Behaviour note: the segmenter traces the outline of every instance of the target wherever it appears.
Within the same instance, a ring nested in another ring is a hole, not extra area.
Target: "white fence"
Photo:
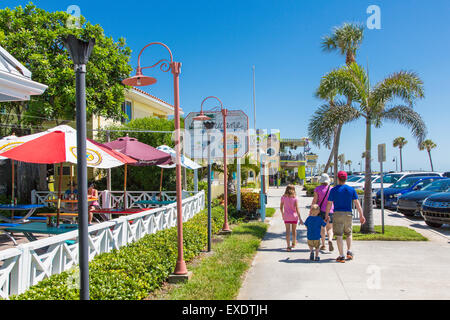
[[[143,206],[135,203],[138,201],[158,199],[161,193],[161,201],[176,201],[176,191],[127,191],[125,199],[124,198],[124,191],[110,191],[107,190],[99,192],[99,202],[102,208],[113,208],[120,204],[125,202],[127,208],[138,208]],[[33,204],[43,204],[47,206],[53,205],[45,200],[57,199],[57,192],[47,191],[37,191],[33,190],[31,196]],[[196,193],[192,191],[182,191],[182,198],[184,199]]]
[[[0,251],[0,298],[7,298],[11,295],[25,292],[29,287],[54,274],[58,274],[78,264],[78,229],[66,233],[19,245],[15,248]],[[109,252],[113,249],[117,249],[129,243],[136,241],[145,235],[154,233],[161,230],[176,226],[177,222],[177,216],[176,203],[173,204],[93,225],[88,228],[89,236],[89,256],[90,260],[100,253]],[[203,209],[205,204],[205,193],[202,191],[182,201],[183,222],[185,222]],[[67,240],[75,240],[73,244]]]

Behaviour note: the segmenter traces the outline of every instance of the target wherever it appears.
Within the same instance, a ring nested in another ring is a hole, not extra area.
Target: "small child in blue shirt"
[[[310,251],[310,260],[320,261],[319,253],[321,234],[321,227],[327,226],[323,219],[319,216],[320,210],[319,206],[316,204],[312,205],[310,210],[310,214],[304,223],[307,228],[307,243],[309,247]],[[314,248],[315,250],[315,258],[314,255]]]

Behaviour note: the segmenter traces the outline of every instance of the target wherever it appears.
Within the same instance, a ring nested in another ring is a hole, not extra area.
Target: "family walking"
[[[280,208],[286,229],[286,233],[287,251],[291,251],[296,245],[296,229],[298,224],[307,226],[307,243],[310,250],[310,260],[320,261],[319,252],[326,249],[325,242],[326,236],[328,236],[328,249],[330,252],[334,250],[333,243],[333,236],[336,236],[336,242],[339,253],[336,262],[344,262],[347,260],[352,260],[354,256],[351,250],[352,238],[352,209],[354,204],[360,215],[360,223],[364,225],[365,219],[355,189],[347,185],[346,186],[347,174],[344,170],[338,173],[337,185],[331,188],[331,181],[328,175],[324,173],[319,180],[320,184],[314,191],[314,195],[308,218],[303,222],[301,217],[296,194],[295,187],[292,185],[287,186],[285,193],[281,199]],[[344,251],[343,235],[345,235],[347,248],[345,256]]]

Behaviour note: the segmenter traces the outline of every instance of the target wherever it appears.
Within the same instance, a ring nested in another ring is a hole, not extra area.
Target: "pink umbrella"
[[[138,141],[136,138],[126,136],[110,142],[103,144],[114,150],[124,154],[136,160],[138,162],[131,164],[136,166],[155,165],[164,165],[172,163],[172,158],[170,154],[159,150],[153,147]],[[125,164],[124,187],[124,204],[126,207],[126,195],[127,173],[127,164]]]

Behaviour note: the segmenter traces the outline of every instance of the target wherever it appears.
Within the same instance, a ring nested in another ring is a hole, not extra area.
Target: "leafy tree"
[[[398,137],[394,139],[393,143],[393,147],[398,147],[400,151],[400,164],[401,168],[400,171],[403,172],[402,154],[402,150],[405,145],[406,145],[408,141],[403,137]]]
[[[416,100],[424,97],[423,84],[422,80],[413,72],[402,71],[392,74],[378,83],[373,87],[371,87],[368,75],[362,67],[355,63],[351,65],[334,70],[323,77],[321,83],[320,88],[326,92],[331,92],[335,91],[353,101],[356,106],[351,105],[360,116],[365,119],[366,125],[365,166],[364,211],[366,222],[361,228],[362,233],[374,233],[374,227],[372,201],[371,166],[371,134],[372,126],[379,127],[387,120],[393,121],[409,127],[420,145],[426,135],[426,127],[420,115],[412,109]],[[389,106],[397,99],[402,100],[406,105],[401,104],[393,106]]]
[[[431,154],[431,150],[437,147],[437,146],[432,140],[428,139],[427,139],[420,144],[419,149],[422,150],[427,150],[431,167],[431,171],[434,171],[433,163],[432,161]]]
[[[80,21],[81,28],[71,28],[69,19],[70,15],[65,12],[48,12],[35,6],[31,2],[24,7],[18,6],[13,9],[7,8],[0,10],[0,44],[33,73],[33,80],[48,85],[48,89],[40,96],[35,96],[28,102],[19,102],[3,103],[4,113],[8,116],[1,116],[2,123],[6,122],[15,124],[15,132],[21,135],[24,129],[31,126],[39,128],[44,121],[54,121],[56,125],[66,123],[75,119],[75,74],[73,68],[73,63],[61,40],[68,35],[72,34],[84,40],[94,38],[96,42],[87,67],[86,84],[87,112],[88,117],[93,114],[119,120],[123,115],[121,108],[121,103],[124,99],[124,87],[121,83],[122,79],[129,76],[132,69],[129,63],[131,51],[125,44],[125,40],[121,38],[116,42],[110,37],[106,36],[100,25],[93,25],[81,16]]]
[[[346,164],[349,168],[349,172],[351,172],[351,168],[352,162],[351,160],[348,160],[345,162],[345,166]]]

